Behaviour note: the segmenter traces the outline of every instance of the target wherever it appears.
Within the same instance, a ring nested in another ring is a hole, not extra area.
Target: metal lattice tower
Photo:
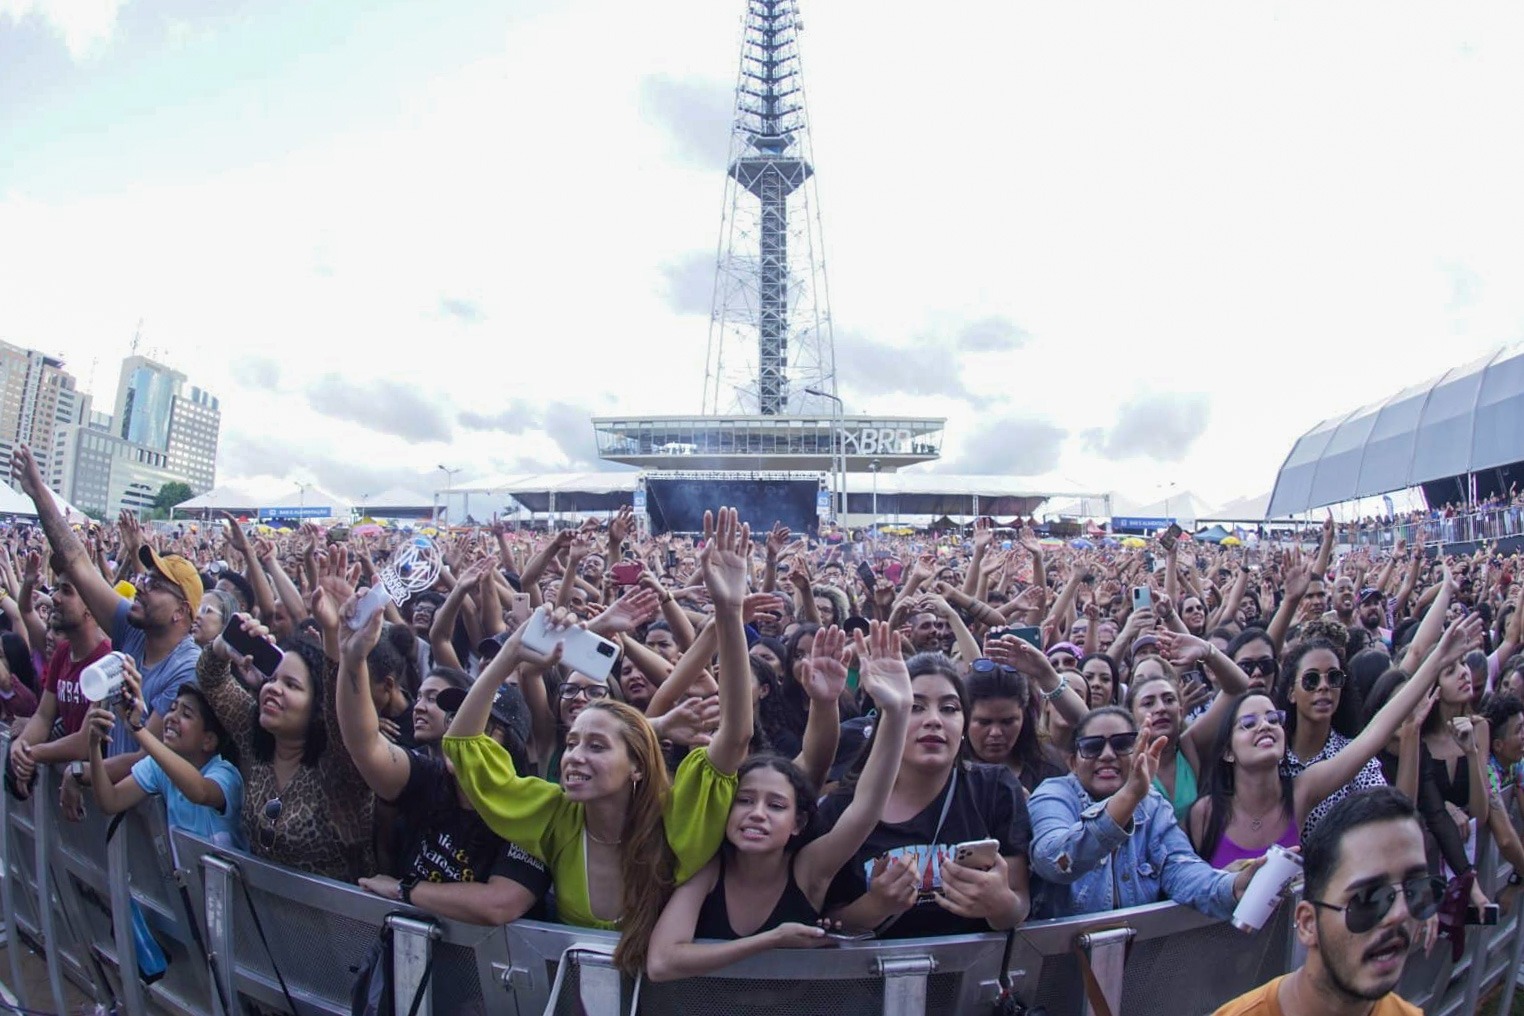
[[[832,412],[832,400],[806,394],[807,387],[836,396],[835,366],[824,255],[798,45],[802,25],[795,0],[747,0],[706,366],[704,413],[775,414]]]

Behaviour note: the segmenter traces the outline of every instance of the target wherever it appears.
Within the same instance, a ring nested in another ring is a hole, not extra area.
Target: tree
[[[176,505],[193,497],[194,493],[188,484],[178,481],[169,481],[162,485],[154,500],[154,508],[158,511],[167,512]]]

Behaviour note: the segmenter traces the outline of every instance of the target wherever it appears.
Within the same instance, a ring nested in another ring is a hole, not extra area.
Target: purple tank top
[[[1254,850],[1244,848],[1234,841],[1224,832],[1219,841],[1209,862],[1215,868],[1221,870],[1226,868],[1235,861],[1259,859],[1265,852],[1265,848]],[[1295,821],[1291,820],[1275,843],[1286,848],[1299,846],[1299,836]]]

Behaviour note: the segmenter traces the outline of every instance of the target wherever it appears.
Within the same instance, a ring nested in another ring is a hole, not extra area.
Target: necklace
[[[595,843],[606,846],[619,846],[622,842],[622,838],[617,838],[611,841],[602,839],[591,832],[590,828],[585,826],[584,831],[586,836]]]
[[[1283,805],[1277,804],[1274,808],[1263,813],[1258,816],[1243,816],[1249,819],[1249,823],[1251,830],[1257,832],[1261,830],[1264,820],[1274,814],[1280,814],[1283,810]]]

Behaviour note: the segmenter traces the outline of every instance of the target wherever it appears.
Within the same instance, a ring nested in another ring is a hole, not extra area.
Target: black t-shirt
[[[409,753],[410,773],[407,784],[394,803],[406,824],[401,870],[403,877],[442,883],[485,881],[496,875],[509,878],[533,892],[542,901],[525,916],[534,918],[543,906],[543,897],[553,881],[543,861],[495,834],[476,812],[463,808],[458,801],[455,782],[442,759],[419,749]]]
[[[957,787],[939,834],[935,834],[946,798],[946,788],[917,816],[905,823],[879,822],[852,860],[835,877],[826,898],[824,913],[853,902],[866,891],[872,864],[881,855],[912,854],[921,873],[923,894],[940,888],[940,866],[944,856],[951,857],[951,846],[964,842],[995,838],[1000,844],[999,853],[1005,857],[1025,856],[1031,841],[1031,827],[1023,791],[1014,774],[1005,766],[974,764],[956,769]],[[880,934],[885,938],[904,938],[984,932],[990,930],[986,921],[966,919],[941,908],[933,899],[918,903]],[[852,799],[849,791],[837,791],[821,804],[820,815],[824,828],[832,828]]]

